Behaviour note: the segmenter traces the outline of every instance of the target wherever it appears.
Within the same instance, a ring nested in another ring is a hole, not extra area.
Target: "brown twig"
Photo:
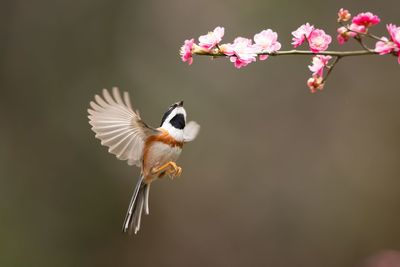
[[[327,72],[324,78],[323,79],[322,83],[326,82],[326,81],[334,68],[339,61],[341,57],[337,56],[337,58],[336,56],[333,62],[329,67]]]
[[[325,51],[315,52],[304,50],[289,50],[285,51],[278,51],[269,53],[267,52],[257,53],[257,55],[281,56],[288,55],[328,55],[342,58],[343,57],[358,56],[373,55],[377,55],[376,51],[368,50],[346,51]],[[195,52],[194,54],[206,56],[219,57],[230,57],[217,50],[209,52],[205,51],[203,51]]]

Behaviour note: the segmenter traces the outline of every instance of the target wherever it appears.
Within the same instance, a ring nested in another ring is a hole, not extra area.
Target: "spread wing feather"
[[[88,109],[89,117],[89,124],[92,125],[92,129],[96,134],[96,138],[100,139],[102,145],[109,147],[109,152],[115,155],[119,160],[127,160],[129,165],[134,165],[141,166],[144,143],[148,136],[158,134],[159,131],[147,125],[142,121],[138,112],[134,112],[127,92],[124,92],[122,99],[118,88],[114,87],[112,91],[112,95],[105,89],[103,89],[103,97],[95,94],[95,101],[90,102],[90,109]]]

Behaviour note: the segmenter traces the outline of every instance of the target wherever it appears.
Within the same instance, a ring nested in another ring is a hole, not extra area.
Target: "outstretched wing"
[[[95,94],[95,101],[90,102],[91,109],[88,109],[89,117],[89,124],[92,125],[92,130],[96,133],[95,137],[101,140],[101,144],[109,147],[109,152],[115,155],[119,160],[127,160],[129,165],[141,166],[144,143],[148,136],[158,134],[159,131],[146,125],[141,119],[138,113],[133,111],[129,98],[128,93],[124,91],[123,100],[117,87],[113,87],[112,95],[105,89],[103,89],[103,97]]]
[[[193,121],[191,121],[187,123],[184,129],[184,142],[189,142],[194,140],[198,134],[198,133],[200,129],[200,125],[197,123]]]

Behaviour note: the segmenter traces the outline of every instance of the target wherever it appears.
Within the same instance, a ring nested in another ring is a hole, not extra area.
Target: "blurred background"
[[[378,35],[387,35],[384,24],[391,22],[399,25],[399,1],[290,1],[286,0],[212,1],[167,1],[89,0],[85,1],[47,0],[31,1],[1,1],[0,16],[0,212],[0,266],[326,266],[375,266],[370,259],[375,255],[397,255],[400,245],[400,109],[399,66],[394,57],[369,56],[343,59],[337,66],[322,92],[311,95],[306,85],[311,57],[274,57],[238,70],[227,60],[195,57],[192,67],[180,62],[178,51],[184,40],[204,34],[218,26],[225,26],[225,43],[237,36],[251,37],[263,29],[270,28],[278,32],[283,51],[290,49],[291,32],[307,21],[336,37],[336,14],[340,7],[348,8],[353,14],[366,10],[378,14],[383,22],[372,30]],[[94,137],[87,120],[88,103],[101,89],[113,86],[128,91],[135,106],[150,125],[158,126],[163,113],[171,103],[183,99],[190,118],[203,126],[197,140],[186,146],[178,163],[184,168],[182,177],[173,181],[164,179],[153,185],[150,197],[150,215],[143,217],[141,230],[137,236],[122,235],[121,227],[139,171],[114,157]],[[335,38],[331,49],[359,49],[355,43],[339,48]]]

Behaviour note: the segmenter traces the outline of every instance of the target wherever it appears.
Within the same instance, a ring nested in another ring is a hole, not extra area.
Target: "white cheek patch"
[[[179,114],[183,114],[186,119],[187,114],[186,116],[186,112],[184,108],[183,107],[179,107],[174,110],[176,110],[176,114],[181,113]]]
[[[179,142],[183,142],[184,140],[184,133],[183,129],[178,129],[174,127],[168,122],[167,122],[163,124],[162,128],[166,130],[175,140]]]
[[[168,116],[165,121],[165,123],[170,121],[177,113],[177,108],[175,108]]]

